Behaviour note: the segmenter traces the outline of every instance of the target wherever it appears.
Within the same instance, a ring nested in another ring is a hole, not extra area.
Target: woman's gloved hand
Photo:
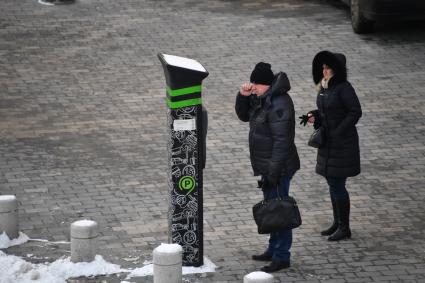
[[[301,125],[306,126],[307,122],[308,122],[309,116],[307,115],[303,115],[298,117],[300,118],[298,119],[301,119],[300,124]]]

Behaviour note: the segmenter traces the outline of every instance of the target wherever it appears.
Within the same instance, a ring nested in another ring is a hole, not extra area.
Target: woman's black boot
[[[336,204],[338,212],[338,227],[336,231],[327,239],[330,241],[337,241],[345,239],[351,238],[351,231],[349,225],[350,203],[349,199],[347,200],[336,200]]]
[[[333,212],[333,216],[334,218],[333,223],[328,229],[321,231],[321,235],[324,236],[329,236],[331,235],[337,230],[338,226],[338,212],[335,199],[331,196],[331,200]]]

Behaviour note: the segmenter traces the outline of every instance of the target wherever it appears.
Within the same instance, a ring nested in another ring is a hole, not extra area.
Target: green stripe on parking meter
[[[201,95],[202,87],[201,85],[197,85],[195,86],[173,90],[167,86],[166,88],[167,96],[168,96],[166,100],[168,106],[172,109],[180,108],[190,106],[202,104],[202,100],[201,97],[195,97]],[[174,98],[178,98],[176,97],[180,98],[176,102]],[[188,95],[187,99],[185,99],[184,95]]]
[[[181,108],[189,106],[199,105],[202,104],[202,99],[200,98],[194,98],[196,99],[191,99],[174,102],[173,102],[168,99],[166,99],[167,105],[172,109]]]
[[[166,88],[167,92],[168,95],[172,97],[178,96],[195,93],[203,91],[202,90],[202,86],[200,85],[196,85],[198,86],[195,86],[179,89],[172,90],[172,89],[168,87]]]

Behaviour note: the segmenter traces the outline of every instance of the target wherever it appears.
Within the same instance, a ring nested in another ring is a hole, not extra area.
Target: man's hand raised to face
[[[243,84],[242,84],[239,91],[242,96],[250,96],[251,94],[252,88],[252,84],[250,83],[245,83]]]

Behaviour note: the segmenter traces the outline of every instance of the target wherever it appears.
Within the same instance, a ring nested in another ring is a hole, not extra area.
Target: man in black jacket
[[[239,119],[250,124],[249,139],[250,159],[255,176],[261,176],[263,194],[265,200],[288,195],[291,178],[300,167],[300,161],[294,141],[295,131],[295,114],[293,102],[287,92],[290,90],[290,83],[285,73],[273,74],[270,63],[259,62],[255,67],[250,77],[250,82],[242,85],[237,95],[235,109]],[[271,261],[270,265],[264,266],[261,271],[270,272],[277,271],[290,266],[290,250],[292,243],[292,230],[271,233],[268,248],[263,254],[253,256],[253,260]]]

